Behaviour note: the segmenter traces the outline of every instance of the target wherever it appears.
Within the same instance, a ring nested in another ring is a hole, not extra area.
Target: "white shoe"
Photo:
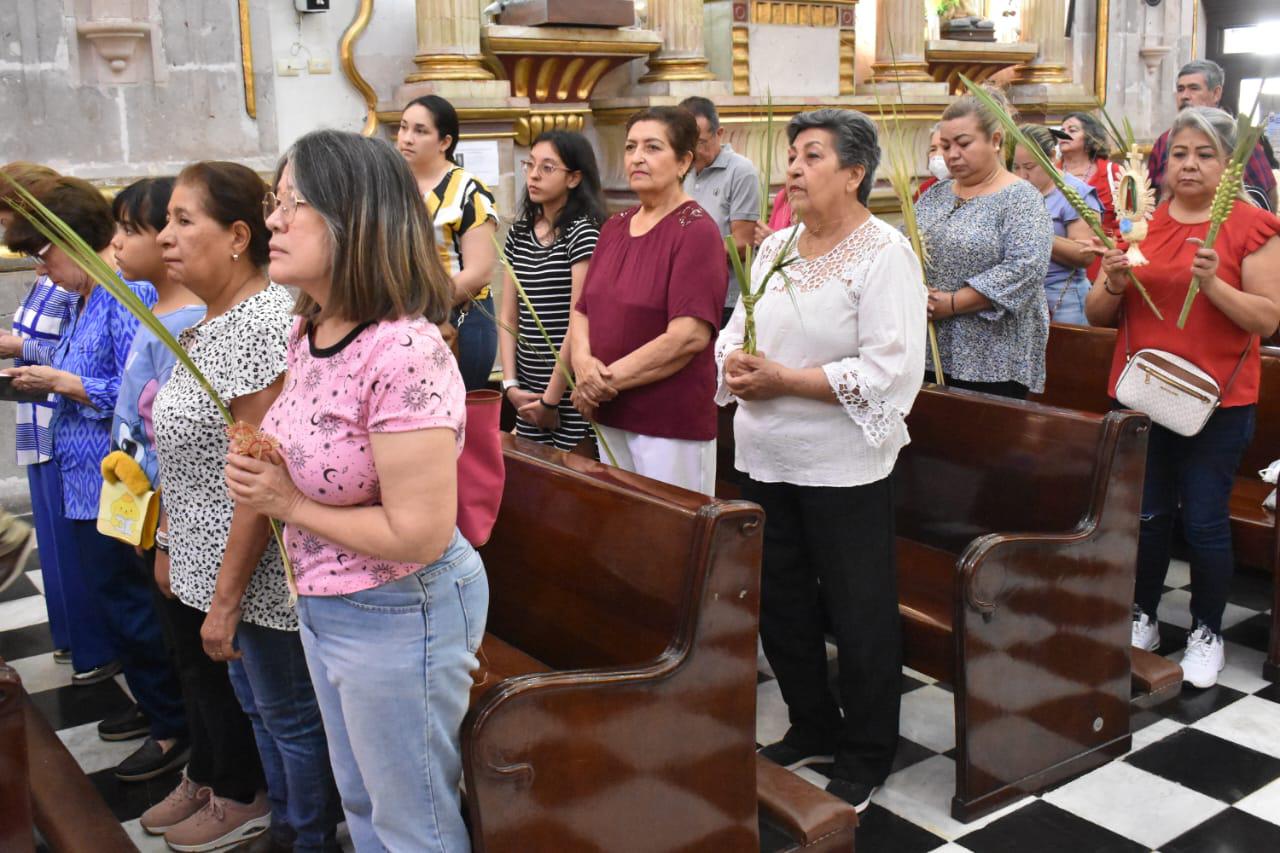
[[[1147,614],[1139,609],[1135,608],[1131,631],[1131,643],[1132,647],[1152,652],[1156,651],[1160,645],[1160,639],[1157,621],[1151,620]]]
[[[1204,625],[1200,625],[1188,636],[1187,645],[1181,663],[1184,681],[1197,688],[1204,689],[1214,686],[1225,665],[1224,645],[1221,636],[1215,634]]]

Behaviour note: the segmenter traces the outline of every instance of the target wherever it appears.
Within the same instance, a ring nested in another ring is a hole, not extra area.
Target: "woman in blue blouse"
[[[100,603],[129,688],[150,723],[151,736],[114,770],[121,781],[139,781],[159,775],[186,762],[186,728],[178,684],[168,660],[147,580],[131,547],[97,533],[98,502],[102,481],[100,464],[109,451],[110,429],[126,359],[139,322],[59,248],[51,245],[29,223],[19,217],[5,233],[9,248],[37,259],[37,272],[78,296],[74,312],[49,364],[12,369],[16,390],[57,394],[57,404],[51,425],[53,457],[61,480],[64,514],[70,522],[72,546],[78,555],[86,588]],[[62,176],[39,188],[39,199],[109,262],[112,258],[110,244],[116,230],[110,207],[100,192],[83,180]],[[129,287],[148,305],[156,303],[156,292],[149,283],[129,283]]]

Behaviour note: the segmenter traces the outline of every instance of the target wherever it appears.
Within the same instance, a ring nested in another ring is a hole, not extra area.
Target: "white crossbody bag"
[[[1127,323],[1124,324],[1125,343],[1127,362],[1116,383],[1116,399],[1124,407],[1147,414],[1153,422],[1185,437],[1195,436],[1201,431],[1235,381],[1247,358],[1254,340],[1250,338],[1224,389],[1207,373],[1188,360],[1163,350],[1149,348],[1130,353]]]

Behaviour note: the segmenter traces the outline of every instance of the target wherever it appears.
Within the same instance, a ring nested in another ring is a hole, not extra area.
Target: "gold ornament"
[[[1148,231],[1147,223],[1155,209],[1155,191],[1150,181],[1145,159],[1136,146],[1131,146],[1126,156],[1127,163],[1120,176],[1118,196],[1115,209],[1119,224],[1121,236],[1129,245],[1126,256],[1131,266],[1142,266],[1150,263],[1139,249],[1139,243],[1146,238]]]

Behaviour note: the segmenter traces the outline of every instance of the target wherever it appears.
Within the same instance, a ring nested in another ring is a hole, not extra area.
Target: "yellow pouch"
[[[153,547],[160,506],[159,490],[153,490],[145,473],[133,458],[121,451],[114,451],[102,461],[103,485],[100,495],[97,529],[102,534],[145,549]]]

